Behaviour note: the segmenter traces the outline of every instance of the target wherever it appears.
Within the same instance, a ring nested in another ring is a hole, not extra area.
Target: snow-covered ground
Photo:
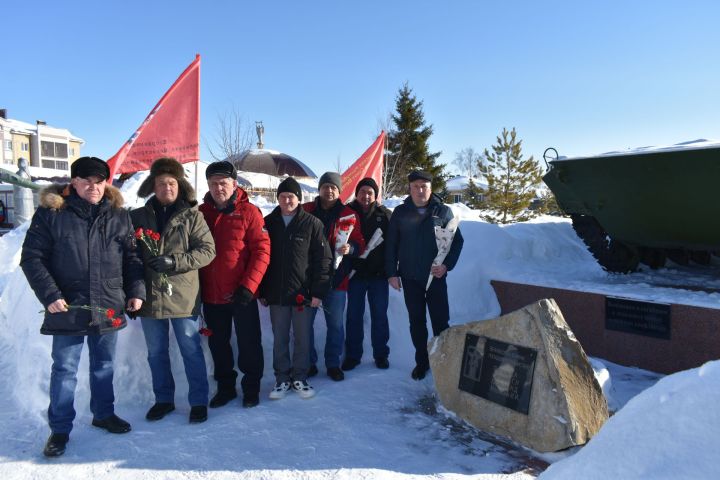
[[[308,401],[293,395],[277,402],[266,399],[272,385],[272,337],[267,310],[260,308],[266,364],[259,407],[244,410],[238,401],[209,412],[209,421],[198,425],[188,425],[187,386],[174,340],[171,346],[176,384],[176,411],[157,423],[143,419],[153,400],[144,340],[137,320],[119,335],[116,363],[116,412],[134,425],[132,433],[116,436],[91,426],[86,351],[83,355],[75,403],[78,413],[66,455],[50,461],[41,455],[48,432],[45,416],[50,368],[50,337],[40,335],[41,309],[18,266],[26,225],[0,238],[0,391],[0,478],[145,478],[227,479],[424,478],[524,479],[536,477],[549,463],[553,464],[542,478],[720,478],[715,452],[719,449],[720,414],[716,406],[720,393],[720,362],[711,362],[700,368],[662,378],[653,373],[593,358],[593,367],[615,415],[587,446],[544,456],[475,431],[438,405],[431,377],[416,383],[409,374],[414,364],[406,311],[401,294],[391,292],[389,312],[391,327],[390,370],[375,369],[366,337],[364,364],[347,374],[344,382],[334,383],[322,374],[310,380],[319,394]],[[549,217],[503,227],[479,222],[478,213],[455,204],[466,243],[459,264],[448,276],[452,325],[498,316],[500,309],[489,281],[493,278],[714,307],[719,295],[650,286],[647,272],[625,276],[607,274],[597,266],[566,220]],[[144,203],[132,195],[142,178],[135,178],[122,188],[131,205]],[[321,312],[316,322],[316,344],[323,346],[325,331]],[[266,214],[275,206],[258,197],[253,200]],[[670,268],[659,275],[689,277]],[[207,190],[201,174],[198,196]],[[401,200],[393,198],[385,203],[394,208]],[[213,366],[206,348],[208,370]]]

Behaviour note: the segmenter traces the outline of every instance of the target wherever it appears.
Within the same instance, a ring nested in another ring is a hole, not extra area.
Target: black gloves
[[[234,292],[232,300],[242,306],[248,305],[255,295],[249,290],[243,286],[239,286],[235,292]]]
[[[150,258],[147,262],[147,264],[150,268],[159,273],[165,273],[171,271],[175,268],[175,262],[172,256],[166,255],[161,255]]]

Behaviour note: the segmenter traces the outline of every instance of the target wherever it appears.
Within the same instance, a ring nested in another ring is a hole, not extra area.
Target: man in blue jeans
[[[53,336],[52,347],[53,364],[50,379],[48,419],[51,432],[44,449],[44,456],[55,457],[64,454],[75,416],[74,395],[77,382],[77,371],[83,345],[88,340],[92,425],[114,433],[125,433],[131,431],[131,425],[114,414],[113,363],[118,330],[126,326],[124,311],[135,312],[140,308],[145,298],[142,264],[132,237],[132,225],[127,211],[122,208],[123,198],[119,191],[106,182],[110,174],[107,163],[95,157],[81,157],[71,165],[71,184],[52,184],[40,193],[40,205],[33,217],[23,245],[20,264],[32,289],[46,310],[40,333]]]
[[[334,381],[344,381],[344,374],[340,367],[340,359],[342,354],[344,339],[344,328],[343,324],[346,296],[350,266],[349,258],[356,257],[364,250],[365,244],[360,228],[360,221],[353,210],[338,200],[342,187],[340,174],[333,172],[326,172],[319,179],[319,195],[314,202],[303,203],[303,209],[316,217],[323,223],[325,235],[335,258],[340,259],[339,266],[335,261],[332,276],[332,287],[329,293],[321,300],[327,327],[327,333],[324,353],[327,375]],[[317,374],[317,353],[314,346],[314,331],[312,327],[317,308],[313,310],[310,326],[311,330],[310,343],[310,368],[308,376]],[[343,236],[343,230],[351,232],[345,244],[338,245],[338,235]]]
[[[349,281],[346,329],[345,356],[341,369],[348,372],[361,363],[363,352],[365,300],[366,295],[370,309],[371,325],[371,343],[376,367],[382,369],[389,369],[389,346],[389,329],[387,312],[389,299],[389,288],[384,266],[385,246],[384,241],[369,252],[365,258],[352,258],[352,266],[355,272]],[[377,202],[379,188],[374,179],[367,177],[359,181],[355,190],[355,200],[348,205],[359,215],[364,239],[367,245],[379,229],[384,239],[387,234],[391,213],[388,209]]]
[[[189,388],[188,399],[190,406],[189,423],[200,423],[206,421],[209,390],[206,366],[199,333],[198,317],[200,300],[200,283],[198,270],[211,262],[215,256],[215,244],[207,224],[198,209],[194,190],[186,179],[183,167],[177,160],[170,158],[159,158],[152,163],[149,176],[138,189],[138,196],[145,197],[154,194],[143,207],[131,211],[134,228],[152,231],[156,241],[142,241],[142,252],[145,265],[145,276],[148,293],[146,302],[139,313],[148,351],[148,362],[150,366],[155,403],[147,412],[146,419],[152,421],[160,420],[175,409],[174,397],[175,385],[171,370],[169,350],[169,329],[171,324],[182,357]]]

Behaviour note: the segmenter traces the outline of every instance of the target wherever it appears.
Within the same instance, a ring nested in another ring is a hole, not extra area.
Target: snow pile
[[[720,361],[714,361],[697,368],[666,377],[628,402],[617,414],[610,418],[597,435],[575,455],[551,466],[540,478],[550,480],[603,479],[677,479],[682,478],[711,479],[720,477],[717,453],[720,449],[720,410],[717,403],[720,398]]]

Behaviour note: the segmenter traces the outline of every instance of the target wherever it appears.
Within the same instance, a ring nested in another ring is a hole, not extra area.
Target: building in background
[[[29,173],[33,181],[54,181],[70,177],[70,165],[81,156],[80,150],[85,140],[73,135],[69,130],[46,125],[44,121],[37,121],[35,125],[8,118],[6,109],[0,109],[0,167],[15,174],[18,170],[18,161],[21,157],[26,159]],[[14,216],[13,185],[0,182],[0,235],[12,227]]]
[[[13,172],[17,171],[17,160],[23,156],[28,162],[30,174],[33,180],[44,179],[51,179],[70,176],[70,166],[72,162],[81,156],[80,151],[85,140],[75,136],[67,129],[50,126],[42,121],[37,121],[35,125],[13,119],[7,118],[7,113],[5,109],[0,109],[0,140],[2,144],[0,151],[0,167]]]

